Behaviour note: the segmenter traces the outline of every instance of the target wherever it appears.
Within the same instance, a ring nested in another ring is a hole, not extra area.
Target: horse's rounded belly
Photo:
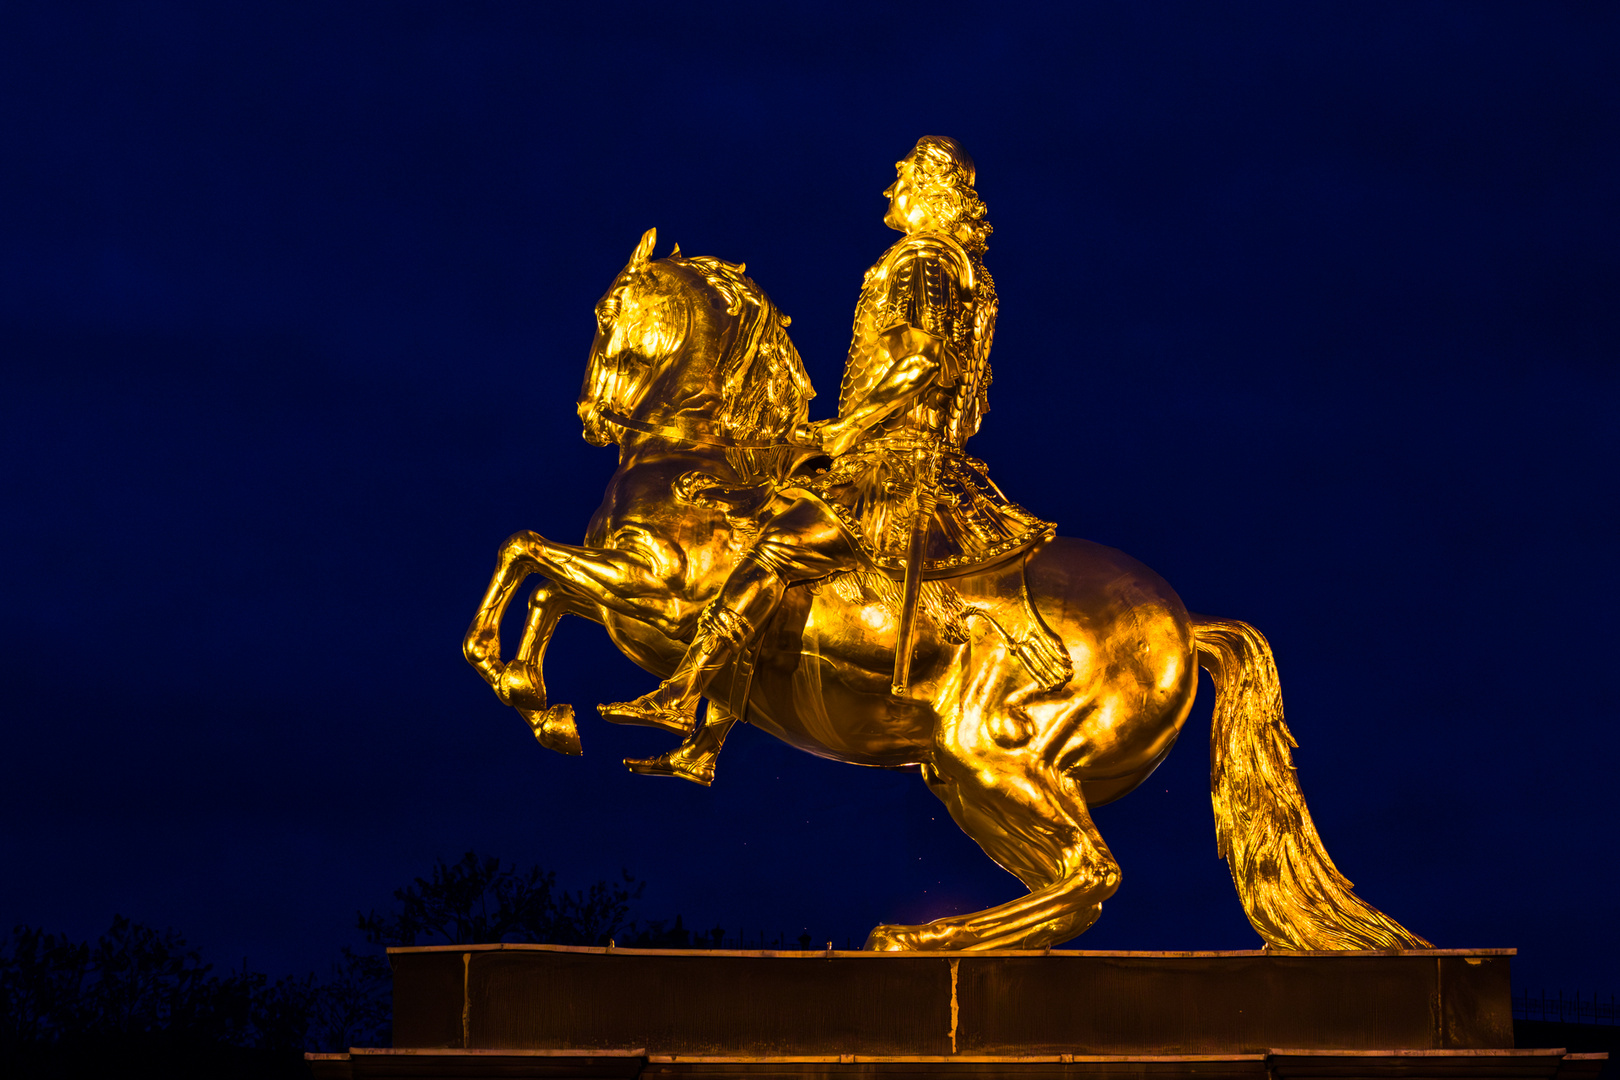
[[[804,588],[790,589],[762,644],[751,697],[750,722],[804,751],[845,762],[894,768],[928,761],[932,750],[934,716],[925,703],[897,701],[890,694],[893,629],[869,624],[889,616],[880,605],[848,606]],[[923,645],[925,666],[931,642]]]

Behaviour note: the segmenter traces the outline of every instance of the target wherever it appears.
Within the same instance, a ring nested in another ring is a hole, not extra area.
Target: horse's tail
[[[1290,749],[1298,747],[1285,724],[1278,675],[1268,641],[1253,627],[1243,622],[1198,616],[1193,623],[1199,663],[1210,672],[1217,691],[1211,735],[1211,789],[1220,857],[1227,860],[1247,918],[1270,947],[1289,950],[1421,949],[1429,944],[1356,896],[1323,847],[1298,782]]]

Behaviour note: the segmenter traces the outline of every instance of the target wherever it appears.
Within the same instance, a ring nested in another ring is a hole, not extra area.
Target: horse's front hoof
[[[566,755],[582,756],[582,747],[571,705],[561,704],[539,711],[519,709],[520,714],[529,724],[538,742],[544,747]]]

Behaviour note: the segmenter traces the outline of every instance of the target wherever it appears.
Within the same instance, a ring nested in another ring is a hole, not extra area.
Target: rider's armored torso
[[[869,560],[891,574],[904,568],[920,449],[937,454],[937,501],[923,568],[932,576],[949,575],[1004,558],[1051,534],[1055,527],[1009,501],[991,481],[983,463],[963,453],[962,446],[979,427],[991,378],[989,358],[997,307],[994,283],[977,255],[948,233],[925,232],[909,235],[891,247],[866,274],[855,315],[850,353],[841,387],[839,413],[843,418],[859,407],[884,374],[890,357],[878,346],[881,335],[897,326],[910,325],[943,342],[939,373],[905,408],[873,427],[855,447],[835,460],[829,469],[803,484],[831,508]]]

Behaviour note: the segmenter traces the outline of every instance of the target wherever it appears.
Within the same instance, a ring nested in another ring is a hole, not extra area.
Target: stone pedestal
[[[395,979],[394,1047],[310,1057],[317,1077],[474,1076],[696,1080],[727,1077],[940,1076],[1060,1078],[1100,1077],[1305,1078],[1595,1078],[1604,1056],[1513,1047],[1508,950],[1432,950],[1377,953],[1227,953],[1043,952],[931,953],[668,951],[495,945],[390,950]]]

